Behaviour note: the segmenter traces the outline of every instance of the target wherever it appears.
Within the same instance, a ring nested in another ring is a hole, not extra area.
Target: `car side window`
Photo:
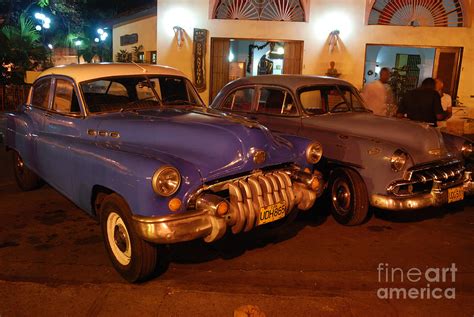
[[[252,104],[254,99],[255,93],[255,88],[244,88],[242,89],[238,89],[228,96],[221,107],[221,109],[225,110],[229,110],[245,112],[250,112],[252,109]]]
[[[32,94],[31,104],[36,107],[47,109],[49,104],[50,92],[51,84],[51,80],[52,79],[48,78],[47,79],[43,79],[35,83]]]
[[[338,89],[334,88],[334,89],[328,91],[328,111],[331,112],[345,112],[350,111],[350,107],[347,103],[345,98],[343,96]]]
[[[300,93],[299,97],[302,105],[305,110],[306,111],[312,113],[319,114],[324,113],[324,110],[326,105],[326,101],[324,97],[323,93],[321,89],[313,89],[305,91],[304,91]]]
[[[74,88],[73,84],[69,81],[64,79],[57,79],[56,82],[54,99],[53,106],[53,110],[54,110],[60,113],[69,113],[80,114],[80,109],[77,97]]]
[[[258,106],[258,111],[259,113],[279,115],[293,115],[297,114],[297,110],[292,97],[290,93],[285,90],[276,88],[263,88],[260,90],[260,94]]]

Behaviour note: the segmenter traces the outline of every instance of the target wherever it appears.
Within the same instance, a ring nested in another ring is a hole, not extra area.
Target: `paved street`
[[[0,152],[0,316],[46,316],[57,315],[118,316],[122,315],[193,316],[233,316],[234,310],[244,305],[255,305],[268,316],[474,316],[474,208],[472,199],[441,209],[431,209],[413,213],[388,214],[377,211],[371,221],[359,227],[342,227],[325,214],[326,207],[320,203],[312,212],[300,216],[295,223],[276,233],[259,232],[244,236],[230,237],[211,245],[198,242],[175,245],[162,251],[170,262],[162,275],[146,283],[135,285],[127,284],[113,269],[106,255],[97,223],[49,186],[27,193],[20,192],[14,182],[5,153]],[[418,283],[378,280],[378,263],[387,263],[387,267],[399,267],[405,272],[411,268],[425,269],[451,267],[453,262],[457,269],[455,283],[431,283],[428,287],[455,288],[455,299],[379,299],[376,292],[380,288],[394,287],[405,288],[427,288],[426,279]]]

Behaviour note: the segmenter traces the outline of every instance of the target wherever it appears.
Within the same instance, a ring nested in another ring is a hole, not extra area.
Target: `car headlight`
[[[309,144],[306,149],[306,158],[307,162],[311,164],[315,164],[319,162],[322,156],[323,152],[322,145],[318,142],[314,142],[310,144]]]
[[[408,154],[403,151],[404,150],[397,149],[393,154],[390,159],[391,167],[393,171],[397,172],[402,170],[406,164],[406,163],[408,159]]]
[[[466,159],[468,157],[472,154],[473,150],[473,144],[471,142],[467,141],[465,141],[461,149],[461,151],[463,155]]]
[[[163,166],[156,171],[153,176],[152,181],[152,186],[155,193],[161,196],[166,196],[164,197],[170,196],[177,192],[180,186],[181,182],[181,176],[179,172],[176,168],[169,166]]]

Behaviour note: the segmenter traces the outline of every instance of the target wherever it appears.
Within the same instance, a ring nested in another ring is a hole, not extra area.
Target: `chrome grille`
[[[447,188],[462,182],[465,169],[460,161],[450,161],[448,162],[442,162],[435,164],[416,166],[412,168],[408,171],[404,180],[397,181],[393,183],[388,187],[387,191],[396,196],[409,196],[422,193],[427,193],[431,191],[435,180],[441,188]]]
[[[447,184],[455,182],[461,180],[463,176],[464,168],[461,163],[456,161],[448,164],[421,168],[417,169],[416,168],[411,171],[411,176],[409,180],[413,182],[417,182],[426,183],[431,182],[435,180],[439,181],[443,184]]]
[[[231,219],[232,231],[234,233],[251,230],[256,224],[260,215],[260,208],[278,203],[285,203],[287,211],[291,211],[295,204],[295,195],[293,189],[293,184],[288,174],[281,171],[278,171],[269,173],[254,175],[227,183],[230,197],[230,209],[234,219]]]

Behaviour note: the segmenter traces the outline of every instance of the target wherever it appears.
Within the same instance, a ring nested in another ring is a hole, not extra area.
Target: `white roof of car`
[[[39,78],[49,75],[60,75],[67,76],[73,79],[77,82],[81,82],[91,80],[98,78],[110,77],[127,75],[131,76],[138,75],[160,75],[185,76],[182,72],[174,68],[165,66],[144,64],[120,63],[101,63],[97,64],[75,64],[53,67],[46,70],[41,73],[38,78]]]

